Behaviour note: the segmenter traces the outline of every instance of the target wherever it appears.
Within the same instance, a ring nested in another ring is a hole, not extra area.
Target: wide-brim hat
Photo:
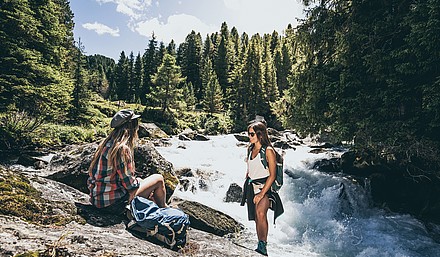
[[[128,109],[125,109],[118,111],[113,117],[110,124],[111,126],[111,128],[116,128],[126,123],[127,121],[139,118],[142,115],[135,114],[133,110]]]

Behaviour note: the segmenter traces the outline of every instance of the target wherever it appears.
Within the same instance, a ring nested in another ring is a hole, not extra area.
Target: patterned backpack
[[[138,235],[148,237],[152,237],[163,243],[170,249],[177,250],[185,246],[187,238],[187,229],[190,223],[189,216],[179,209],[170,207],[160,208],[152,201],[143,197],[137,196],[131,201],[130,210],[127,215],[131,221],[127,225],[127,229]]]

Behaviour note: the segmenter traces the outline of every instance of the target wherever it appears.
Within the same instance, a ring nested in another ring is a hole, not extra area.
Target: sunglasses
[[[250,137],[254,137],[255,136],[255,132],[248,132],[248,134]]]

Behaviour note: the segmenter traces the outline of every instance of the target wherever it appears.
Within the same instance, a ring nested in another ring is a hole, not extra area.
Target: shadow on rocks
[[[90,204],[86,204],[77,202],[74,203],[77,208],[77,212],[81,217],[85,219],[88,224],[99,227],[106,227],[115,225],[120,224],[123,222],[127,222],[128,218],[123,214],[118,215],[116,214],[110,214],[104,213],[100,211],[95,207]]]

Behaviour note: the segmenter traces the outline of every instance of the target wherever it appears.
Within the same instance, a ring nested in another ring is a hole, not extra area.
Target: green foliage
[[[33,136],[34,132],[42,125],[43,121],[41,118],[36,118],[31,116],[27,113],[23,111],[12,110],[0,115],[0,149],[15,149],[23,147],[32,144]]]
[[[88,107],[89,107],[90,93],[85,77],[85,73],[84,69],[85,61],[83,54],[83,45],[79,39],[76,61],[75,65],[76,65],[74,76],[74,88],[72,92],[71,103],[72,108],[70,108],[69,113],[70,122],[77,124],[87,124],[89,120]]]
[[[60,146],[68,144],[77,144],[87,142],[91,142],[95,141],[99,138],[107,135],[108,129],[108,122],[106,127],[100,127],[88,128],[77,126],[71,126],[51,124],[44,124],[34,135],[33,140],[35,144],[42,146]]]
[[[69,6],[59,1],[32,2],[24,0],[18,1],[3,1],[0,11],[0,110],[4,111],[13,106],[34,115],[41,115],[48,119],[56,120],[64,117],[67,111],[72,85],[70,78],[70,64],[72,53],[72,34],[73,28],[72,15]]]
[[[206,135],[207,134],[211,135],[222,134],[226,134],[231,132],[232,124],[232,122],[227,116],[223,115],[201,115],[200,118],[200,125],[199,125]]]
[[[186,110],[190,111],[194,109],[196,101],[195,93],[194,92],[194,88],[191,82],[187,83],[185,83],[183,87],[183,91],[182,93],[183,97],[182,102],[185,103],[186,107]]]
[[[151,99],[155,99],[160,102],[160,106],[163,111],[170,111],[170,107],[172,109],[181,97],[182,93],[182,89],[177,86],[184,80],[181,74],[180,67],[176,65],[176,61],[175,57],[169,54],[165,54],[161,65],[159,68],[157,73],[153,75],[152,81],[154,84],[154,88],[147,98]]]
[[[201,67],[202,59],[201,61],[202,43],[202,39],[200,33],[197,33],[193,30],[186,38],[184,43],[181,44],[179,48],[181,48],[179,64],[182,69],[182,76],[186,77],[186,82],[191,83],[194,88],[197,100],[201,100],[203,94],[203,90],[201,78]]]
[[[206,63],[204,64],[202,76],[202,83],[204,90],[203,101],[204,109],[211,114],[219,112],[223,109],[223,102],[222,104],[223,96],[223,92],[221,89],[219,82],[215,73],[214,72],[210,59],[207,59]]]
[[[157,125],[164,131],[168,134],[175,134],[178,130],[177,122],[178,123],[176,115],[173,112],[169,111],[165,111],[159,108],[145,108],[141,116],[147,118],[143,121],[148,122],[153,122]]]
[[[178,125],[178,133],[187,128],[190,128],[201,133],[211,135],[224,134],[232,132],[231,131],[233,121],[229,118],[229,115],[221,114],[214,114],[212,115],[208,113],[200,112],[183,112],[179,117],[177,121]]]

